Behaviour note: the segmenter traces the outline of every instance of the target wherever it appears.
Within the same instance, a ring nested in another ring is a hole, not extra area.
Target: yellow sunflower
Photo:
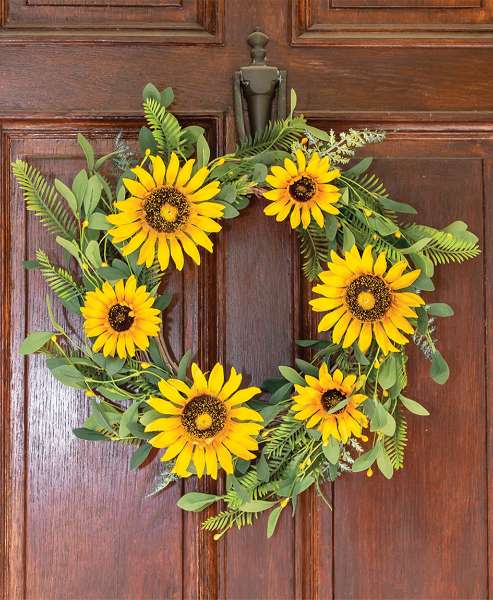
[[[345,348],[350,347],[357,339],[360,350],[366,352],[370,346],[374,335],[378,345],[385,355],[399,350],[391,343],[406,344],[409,340],[401,332],[413,334],[414,330],[408,319],[418,317],[413,308],[425,304],[423,299],[416,293],[405,291],[420,275],[420,269],[405,272],[408,265],[406,261],[399,261],[388,269],[384,251],[374,260],[372,246],[367,246],[361,255],[354,245],[351,251],[345,253],[345,260],[332,251],[331,256],[332,262],[328,262],[329,271],[323,271],[319,276],[323,283],[314,287],[313,291],[324,296],[310,301],[313,311],[327,312],[320,321],[317,331],[326,331],[333,328],[333,341]]]
[[[284,221],[291,212],[290,223],[293,230],[301,224],[305,229],[309,226],[312,217],[321,228],[324,224],[324,216],[322,211],[332,214],[338,214],[339,210],[334,205],[340,197],[340,190],[329,182],[340,176],[340,171],[336,169],[331,170],[328,157],[319,158],[318,152],[314,152],[308,162],[304,153],[299,148],[296,152],[297,164],[287,157],[284,162],[284,168],[280,166],[272,166],[270,175],[266,176],[266,182],[271,185],[273,189],[264,192],[264,197],[272,203],[264,208],[264,213],[269,216],[276,215],[276,221]]]
[[[305,374],[306,386],[294,384],[298,395],[294,396],[292,410],[296,412],[295,419],[305,421],[308,428],[312,428],[316,426],[322,435],[323,444],[327,445],[329,436],[345,444],[351,436],[362,438],[362,427],[368,427],[368,418],[356,408],[367,399],[366,395],[354,392],[358,390],[356,374],[350,374],[345,377],[338,368],[331,375],[328,371],[327,365],[323,363],[319,370],[318,378]]]
[[[225,383],[224,368],[217,362],[210,374],[208,380],[198,366],[194,363],[191,368],[193,383],[191,387],[177,378],[159,381],[159,390],[165,399],[151,397],[148,402],[151,407],[165,416],[152,422],[146,427],[146,431],[160,431],[148,442],[153,446],[167,449],[161,460],[166,461],[177,457],[173,471],[183,477],[189,475],[188,468],[192,460],[199,478],[205,473],[217,479],[218,464],[228,473],[233,473],[233,455],[248,460],[256,458],[252,451],[258,450],[258,444],[255,438],[261,429],[262,416],[256,411],[241,405],[262,391],[256,387],[249,387],[238,391],[243,376],[232,367],[229,378]]]
[[[114,356],[116,352],[121,359],[134,356],[136,349],[146,350],[149,346],[149,336],[156,336],[159,332],[161,321],[159,316],[160,311],[152,307],[154,300],[147,291],[144,285],[137,287],[136,277],[132,275],[126,281],[118,280],[113,288],[108,282],[104,282],[102,288],[87,292],[84,306],[80,308],[84,318],[84,330],[88,337],[97,337],[92,348],[96,352],[102,350],[104,356]]]
[[[190,158],[181,168],[177,155],[173,152],[167,167],[159,156],[149,156],[153,166],[152,174],[139,166],[132,169],[139,181],[124,178],[123,183],[132,196],[128,199],[116,202],[114,206],[122,212],[109,215],[107,220],[116,227],[110,230],[114,242],[118,243],[131,238],[121,251],[125,256],[139,249],[138,263],[151,267],[156,254],[163,271],[169,266],[170,255],[178,269],[182,270],[184,263],[184,251],[196,264],[200,264],[200,256],[197,246],[202,246],[211,253],[213,246],[207,234],[220,231],[222,227],[213,219],[222,217],[224,210],[223,204],[208,201],[220,193],[219,181],[213,181],[203,186],[210,172],[206,167],[199,168],[192,177],[192,170],[195,160]]]

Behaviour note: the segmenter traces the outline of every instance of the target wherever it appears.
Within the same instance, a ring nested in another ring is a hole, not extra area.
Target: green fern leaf
[[[167,112],[165,107],[153,97],[147,97],[144,103],[144,113],[160,152],[167,156],[173,151],[179,150],[180,145],[182,131],[178,121],[171,113]]]
[[[328,260],[330,248],[329,243],[324,230],[313,224],[311,224],[307,229],[299,228],[297,230],[300,240],[300,248],[303,259],[303,271],[305,276],[309,281],[313,281],[323,269],[321,263]]]
[[[74,239],[76,236],[76,226],[71,214],[67,209],[64,203],[60,198],[53,186],[49,185],[43,175],[35,168],[24,161],[19,159],[13,163],[12,168],[14,174],[22,190],[26,204],[27,210],[32,211],[37,215],[50,232],[68,239]]]
[[[71,274],[63,268],[52,265],[47,255],[41,250],[36,251],[36,257],[39,263],[41,272],[46,281],[55,294],[59,297],[62,302],[69,304],[74,302],[79,304],[79,300],[83,295],[83,291],[75,281]]]
[[[452,262],[461,263],[480,254],[480,250],[477,244],[477,238],[471,233],[466,231],[463,239],[447,231],[442,230],[438,230],[432,227],[415,224],[407,226],[404,231],[407,237],[413,242],[428,236],[431,240],[421,252],[426,256],[436,265],[444,264]]]
[[[394,416],[396,423],[396,428],[393,436],[385,437],[384,442],[385,448],[393,466],[396,470],[404,468],[404,453],[407,442],[407,422],[405,416],[398,412]]]
[[[258,132],[253,136],[245,136],[240,142],[236,149],[236,157],[241,158],[250,157],[274,149],[288,152],[291,151],[292,144],[298,140],[300,135],[306,128],[306,120],[302,117],[297,117],[292,119],[271,121],[264,130]]]

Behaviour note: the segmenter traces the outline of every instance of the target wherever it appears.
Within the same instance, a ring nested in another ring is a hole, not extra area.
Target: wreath
[[[323,484],[347,472],[373,474],[374,464],[387,479],[404,466],[408,414],[429,415],[427,408],[405,395],[408,342],[416,344],[430,364],[430,378],[442,385],[450,375],[447,363],[436,346],[436,318],[453,316],[453,310],[445,303],[428,303],[422,293],[433,291],[433,267],[450,262],[462,262],[479,254],[477,238],[461,220],[438,229],[398,217],[415,214],[413,206],[392,199],[377,176],[369,172],[370,157],[354,164],[353,157],[359,147],[384,140],[383,132],[351,129],[339,135],[312,127],[295,111],[296,95],[293,90],[289,117],[270,123],[263,132],[241,140],[234,152],[212,159],[203,128],[194,125],[183,128],[168,109],[174,98],[171,88],[160,91],[150,83],[143,90],[146,126],[140,130],[140,163],[119,133],[113,153],[97,158],[89,141],[80,132],[77,137],[88,166],[77,173],[70,186],[55,178],[51,185],[37,169],[18,159],[12,169],[23,191],[27,209],[34,212],[63,249],[63,264],[57,264],[40,248],[25,267],[39,270],[53,293],[76,322],[68,330],[55,320],[49,297],[46,301],[52,329],[30,333],[20,347],[21,354],[42,353],[53,376],[67,386],[83,390],[90,403],[90,417],[72,433],[84,440],[117,442],[131,446],[130,468],[135,469],[151,460],[153,447],[159,449],[163,466],[150,494],[159,492],[179,478],[226,475],[223,495],[189,492],[177,502],[181,509],[199,512],[217,502],[220,511],[202,524],[217,540],[232,527],[250,525],[261,513],[268,512],[267,535],[272,537],[281,512],[290,503],[294,515],[299,494],[314,486],[323,498]],[[293,366],[278,366],[279,376],[256,386],[242,387],[242,375],[232,367],[227,374],[219,362],[208,373],[191,361],[192,351],[186,352],[175,365],[162,328],[172,296],[166,290],[165,274],[190,260],[200,266],[202,250],[213,252],[212,234],[221,232],[221,220],[237,218],[251,201],[263,202],[265,215],[297,231],[305,278],[314,283],[311,310],[321,313],[318,339],[297,341],[303,355]]]

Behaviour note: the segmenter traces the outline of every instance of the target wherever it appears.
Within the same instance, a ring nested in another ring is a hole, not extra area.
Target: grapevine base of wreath
[[[119,136],[115,152],[97,158],[88,140],[79,133],[78,140],[88,164],[68,183],[55,179],[52,185],[35,168],[18,159],[12,166],[29,210],[34,212],[64,251],[64,264],[57,265],[41,248],[25,267],[37,269],[75,323],[69,332],[56,322],[47,299],[52,331],[31,332],[21,345],[21,354],[42,353],[53,376],[66,385],[84,390],[91,404],[91,416],[73,432],[80,439],[113,441],[134,446],[129,465],[137,469],[156,447],[164,468],[152,491],[157,492],[181,477],[226,477],[224,496],[189,492],[177,502],[182,509],[198,512],[217,502],[219,511],[202,525],[219,539],[230,527],[249,525],[263,512],[269,512],[267,535],[272,536],[281,513],[289,504],[295,512],[298,496],[312,486],[322,495],[322,484],[347,473],[378,470],[387,478],[403,466],[408,414],[428,415],[426,408],[405,395],[408,343],[416,344],[430,362],[430,378],[443,385],[450,372],[435,343],[436,318],[454,315],[448,304],[428,302],[435,265],[472,259],[479,253],[477,238],[461,220],[438,229],[412,221],[412,206],[391,199],[379,179],[368,171],[372,160],[351,161],[358,147],[384,140],[381,132],[351,130],[338,135],[309,126],[302,116],[294,116],[296,96],[292,91],[290,116],[272,123],[260,134],[242,139],[234,152],[212,159],[201,126],[182,127],[168,109],[174,93],[148,84],[144,90],[144,112],[148,124],[138,135],[143,156],[137,159]],[[280,376],[255,387],[242,387],[242,374],[217,364],[208,372],[192,361],[188,351],[175,366],[161,329],[171,297],[165,290],[167,271],[183,268],[185,260],[200,265],[203,252],[213,252],[213,236],[221,231],[223,219],[235,219],[252,201],[261,203],[273,227],[291,227],[299,236],[305,277],[314,283],[311,309],[319,314],[319,339],[297,341],[303,355],[294,366],[278,366]],[[83,336],[73,334],[82,319]]]

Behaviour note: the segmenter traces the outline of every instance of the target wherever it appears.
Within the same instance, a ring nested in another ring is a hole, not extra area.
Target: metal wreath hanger
[[[275,112],[275,117],[283,120],[286,116],[286,88],[287,72],[275,66],[268,66],[265,48],[269,41],[269,37],[258,28],[248,36],[247,41],[251,48],[251,64],[240,68],[234,75],[234,105],[237,135],[240,140],[248,135],[252,135],[264,129],[273,117],[274,100],[277,96]],[[249,118],[245,123],[245,116]]]

